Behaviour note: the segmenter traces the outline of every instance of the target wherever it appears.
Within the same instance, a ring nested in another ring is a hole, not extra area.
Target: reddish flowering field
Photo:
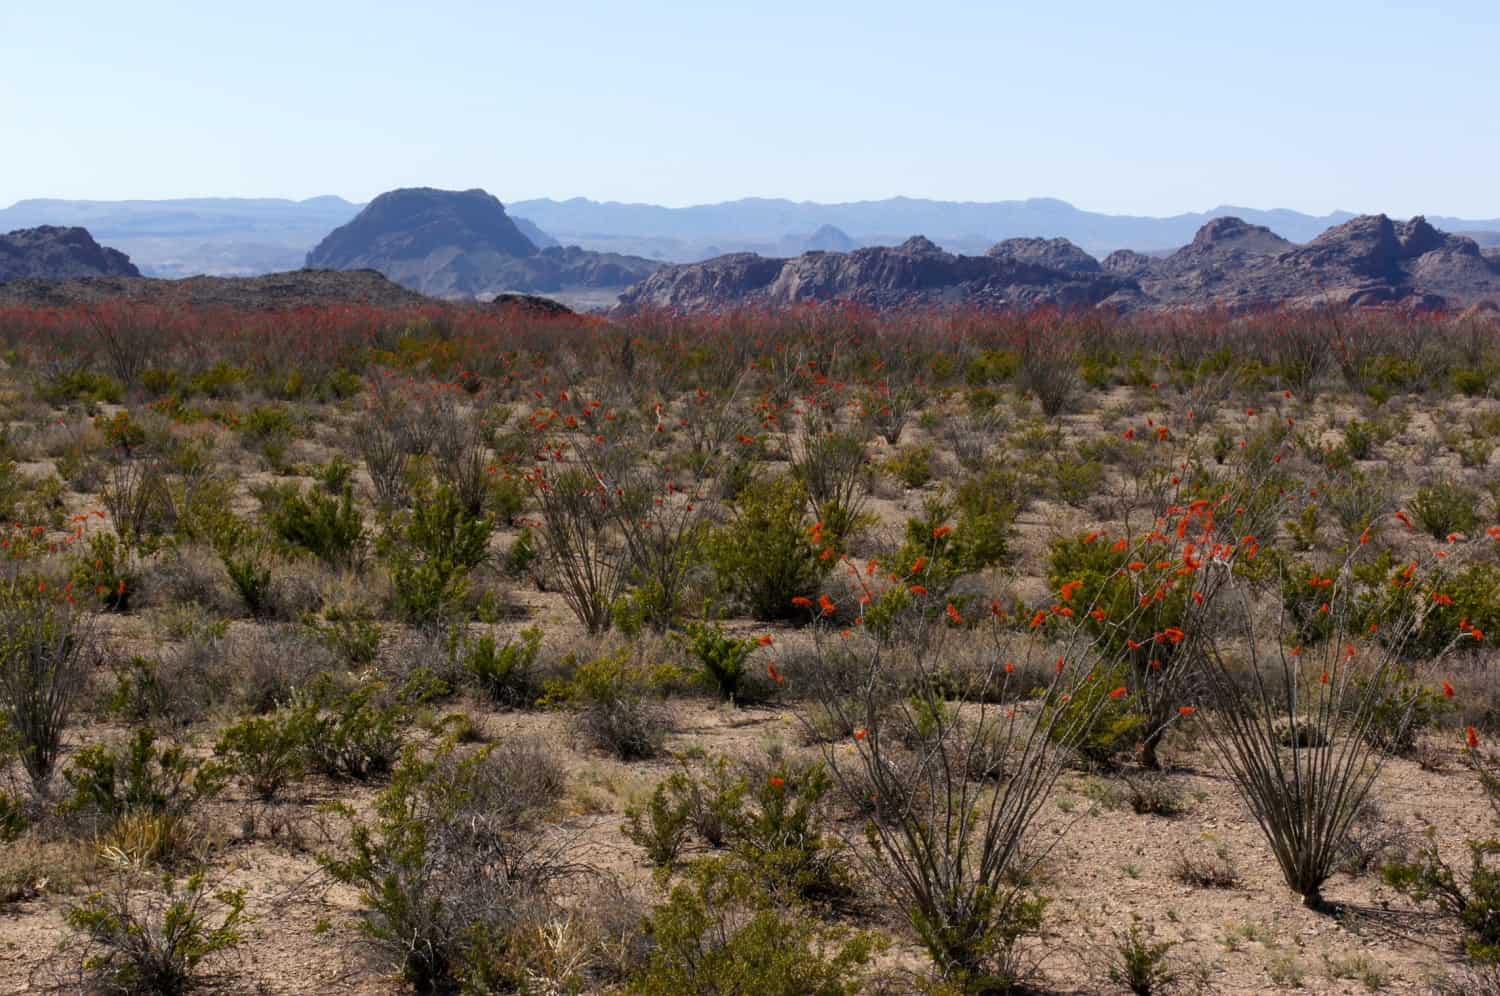
[[[1500,831],[1490,746],[1500,734],[1500,694],[1491,678],[1500,631],[1500,327],[1491,316],[1384,312],[1134,316],[806,310],[606,321],[447,305],[395,311],[346,306],[244,314],[117,304],[0,313],[0,988],[302,992],[1500,992],[1491,842]]]

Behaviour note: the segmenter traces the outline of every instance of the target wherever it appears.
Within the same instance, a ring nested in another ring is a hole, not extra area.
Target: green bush
[[[144,893],[123,881],[117,890],[96,892],[66,912],[67,925],[87,935],[89,946],[81,965],[86,976],[96,984],[90,990],[126,996],[175,996],[212,987],[215,979],[203,971],[206,961],[241,944],[245,901],[245,889],[210,892],[201,873],[192,874],[180,888],[170,873],[162,874],[159,889]],[[219,912],[210,916],[210,901],[219,907]]]
[[[518,991],[525,980],[525,960],[538,954],[526,944],[529,910],[567,870],[554,849],[542,845],[534,824],[542,808],[554,802],[562,783],[538,752],[504,752],[488,747],[462,757],[450,741],[429,756],[410,748],[393,771],[390,785],[376,798],[371,818],[359,820],[347,806],[338,807],[353,825],[344,851],[319,855],[319,862],[335,879],[355,888],[364,908],[359,925],[418,992],[475,992]]]
[[[352,489],[346,487],[340,499],[315,490],[302,494],[293,486],[284,489],[270,493],[267,511],[268,522],[274,534],[290,545],[309,552],[328,563],[336,565],[354,562],[365,538],[362,518],[353,503]]]
[[[814,593],[834,561],[821,559],[821,550],[814,546],[804,519],[807,497],[803,487],[789,477],[755,482],[745,488],[733,506],[734,520],[711,535],[707,550],[721,589],[745,604],[751,615],[760,620],[791,618],[799,614],[791,599]]]
[[[849,996],[864,991],[864,969],[879,946],[873,934],[853,934],[795,913],[775,901],[748,872],[718,859],[696,862],[647,919],[646,930],[654,946],[647,968],[629,983],[628,992],[642,996],[687,996],[706,992],[764,994],[768,996]]]
[[[132,550],[113,533],[98,532],[89,537],[87,549],[75,557],[70,572],[70,578],[76,590],[92,593],[102,607],[110,611],[127,612],[137,588],[136,558]]]
[[[644,805],[632,804],[627,806],[622,831],[629,840],[642,848],[653,865],[662,868],[674,867],[691,829],[692,810],[690,801],[674,791],[669,779],[657,784]]]
[[[39,391],[43,399],[55,405],[62,405],[73,402],[92,406],[104,402],[119,404],[123,398],[124,385],[110,376],[83,369],[59,373]]]
[[[493,525],[489,517],[473,517],[468,514],[454,491],[445,485],[416,503],[409,512],[386,528],[378,549],[390,572],[399,616],[415,624],[432,624],[453,616],[469,593],[469,572],[488,558],[488,541]]]
[[[214,748],[214,754],[224,773],[240,781],[262,800],[272,800],[284,787],[300,778],[305,771],[309,736],[306,712],[284,709],[267,716],[249,717],[224,729]]]
[[[462,648],[462,667],[476,686],[498,704],[515,708],[533,706],[542,691],[536,671],[543,633],[539,627],[531,627],[521,631],[519,640],[510,640],[498,645],[493,635],[488,634]]]
[[[1415,656],[1435,657],[1451,645],[1457,650],[1476,651],[1484,648],[1491,639],[1490,634],[1500,634],[1500,565],[1475,561],[1453,574],[1440,574],[1432,580],[1420,626],[1410,635],[1405,651]],[[1486,635],[1482,641],[1468,635],[1474,628]]]
[[[908,446],[901,449],[885,462],[885,469],[908,489],[920,488],[930,482],[933,475],[931,446]]]
[[[738,700],[746,674],[749,659],[759,645],[755,638],[734,639],[725,635],[717,623],[696,623],[689,626],[687,633],[688,646],[703,668],[704,676],[725,701]]]
[[[1087,761],[1097,764],[1110,764],[1119,754],[1130,749],[1143,736],[1146,719],[1138,710],[1132,694],[1115,695],[1125,684],[1129,668],[1121,666],[1110,670],[1092,672],[1081,682],[1074,686],[1064,700],[1051,707],[1057,711],[1057,721],[1047,723],[1056,738],[1063,739]]]
[[[65,813],[86,815],[109,827],[129,815],[141,813],[187,815],[199,800],[216,795],[222,784],[213,768],[195,764],[180,745],[158,746],[153,730],[139,728],[122,751],[103,745],[88,745],[75,752],[63,774],[70,793],[59,808]]]
[[[1479,523],[1479,497],[1477,493],[1455,482],[1443,481],[1419,489],[1410,506],[1418,525],[1435,539],[1442,540],[1452,533],[1470,533]]]
[[[660,702],[664,692],[681,681],[682,673],[670,665],[649,665],[635,658],[630,647],[622,647],[617,652],[577,666],[568,678],[548,683],[544,702],[550,705],[568,705],[577,709],[579,722],[584,732],[598,746],[625,760],[653,757],[659,752],[670,727],[670,718]]]
[[[295,690],[289,705],[291,721],[303,735],[305,761],[312,770],[330,777],[363,781],[388,772],[403,746],[402,724],[406,717],[405,705],[397,701],[381,702],[386,687],[379,681],[364,682],[351,689],[342,689],[326,674],[306,688]]]

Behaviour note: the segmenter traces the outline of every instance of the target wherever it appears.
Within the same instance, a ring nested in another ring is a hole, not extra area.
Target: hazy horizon
[[[399,186],[484,187],[508,203],[544,197],[687,206],[754,196],[831,203],[905,197],[988,202],[1052,196],[1094,212],[1162,217],[1228,204],[1263,205],[1323,216],[1337,210],[1499,218],[1500,129],[1483,127],[1500,75],[1491,53],[1500,32],[1500,5],[1462,0],[1439,5],[1273,2],[1218,10],[1189,4],[984,7],[941,0],[916,8],[892,2],[765,3],[744,11],[681,3],[538,5],[437,0],[419,13],[403,4],[270,0],[245,13],[173,0],[143,0],[127,7],[87,0],[73,5],[8,5],[0,15],[0,145],[18,151],[0,178],[0,204],[35,198],[110,200],[222,196],[304,198],[334,193],[357,202]]]

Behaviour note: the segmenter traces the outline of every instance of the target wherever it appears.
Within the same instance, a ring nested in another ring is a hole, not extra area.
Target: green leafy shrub
[[[351,563],[357,558],[365,535],[362,519],[353,502],[352,489],[346,488],[339,499],[316,490],[303,494],[290,486],[281,490],[268,493],[267,517],[271,530],[286,543],[309,552],[326,562],[335,565]]]
[[[243,940],[240,930],[244,920],[245,889],[210,892],[201,872],[189,876],[180,886],[169,872],[162,875],[157,889],[142,892],[126,879],[115,890],[95,892],[66,912],[66,923],[89,939],[81,964],[86,977],[95,983],[98,991],[133,996],[174,996],[213,987],[220,977],[204,970],[214,957],[237,947]]]
[[[386,687],[379,681],[368,681],[349,689],[341,688],[327,676],[322,676],[310,686],[293,692],[289,707],[295,727],[302,732],[305,761],[312,770],[330,777],[364,781],[389,771],[402,747],[402,724],[406,717],[406,708],[399,701],[381,701]]]
[[[718,692],[724,700],[733,701],[739,697],[746,674],[749,659],[759,645],[755,638],[736,638],[727,637],[717,623],[696,623],[688,627],[687,644],[702,667],[705,678]]]
[[[416,504],[404,517],[387,528],[380,542],[379,551],[390,572],[395,591],[397,612],[407,621],[428,625],[449,617],[460,608],[469,590],[469,572],[488,558],[488,540],[493,527],[490,518],[470,516],[454,491],[445,484]]]
[[[1470,533],[1479,523],[1479,497],[1474,491],[1452,481],[1442,481],[1419,489],[1410,506],[1418,525],[1435,539],[1442,540],[1452,533]]]
[[[498,704],[515,708],[533,706],[542,691],[536,670],[543,634],[539,627],[531,627],[521,631],[519,640],[509,640],[500,645],[490,633],[467,644],[462,650],[462,665],[466,673],[478,688]]]
[[[567,679],[549,682],[544,701],[552,705],[564,704],[576,707],[579,722],[585,734],[598,746],[625,760],[653,757],[659,752],[670,727],[670,717],[660,702],[665,691],[681,681],[682,674],[670,665],[649,665],[633,656],[629,647],[622,647],[617,652],[577,666]]]
[[[1106,973],[1110,981],[1127,989],[1137,996],[1158,996],[1171,990],[1178,980],[1178,974],[1166,960],[1175,943],[1166,941],[1155,941],[1152,932],[1136,921],[1127,930],[1116,932],[1114,950]]]
[[[110,611],[127,612],[137,589],[136,558],[132,550],[113,533],[98,532],[90,536],[87,548],[74,559],[69,576],[76,590],[92,593],[102,607]]]
[[[60,372],[40,390],[42,398],[52,404],[61,405],[74,402],[92,406],[103,402],[118,404],[123,399],[124,387],[120,382],[107,375],[83,369]]]
[[[367,666],[376,660],[385,633],[368,609],[345,603],[337,603],[325,607],[320,617],[315,615],[305,616],[303,621],[322,641],[326,646],[343,660],[354,666]]]
[[[63,774],[70,793],[60,808],[64,813],[84,815],[107,827],[135,813],[186,815],[200,799],[212,797],[223,785],[213,768],[195,764],[179,744],[158,745],[151,729],[138,729],[122,751],[96,744],[76,750]]]
[[[1118,667],[1111,670],[1093,672],[1075,686],[1065,700],[1053,707],[1058,714],[1056,721],[1047,724],[1087,761],[1097,764],[1108,764],[1121,753],[1132,748],[1142,734],[1146,721],[1136,708],[1129,694],[1117,694],[1125,685],[1127,667]]]
[[[821,551],[814,546],[804,522],[807,494],[794,479],[782,478],[755,482],[743,490],[733,507],[734,519],[710,537],[708,553],[722,589],[744,603],[753,617],[762,620],[790,618],[798,614],[791,599],[814,592],[831,567],[832,559],[821,559]]]
[[[705,981],[712,980],[713,992],[765,994],[769,996],[851,996],[864,990],[863,970],[880,946],[872,934],[852,934],[789,911],[758,885],[752,874],[723,861],[713,859],[696,862],[649,917],[645,926],[654,946],[647,968],[629,983],[628,992],[642,996],[687,996],[704,992]]]
[[[1476,561],[1449,575],[1439,575],[1433,579],[1419,627],[1410,635],[1405,651],[1413,656],[1434,657],[1450,646],[1462,651],[1477,651],[1487,645],[1488,634],[1500,633],[1500,565]],[[1477,640],[1471,635],[1475,628],[1485,637]]]
[[[656,785],[646,803],[627,805],[622,831],[629,840],[642,848],[653,865],[663,868],[674,867],[691,829],[692,810],[690,801],[673,790],[669,779]]]
[[[271,800],[286,786],[300,778],[305,771],[309,733],[306,723],[307,714],[287,709],[265,716],[249,717],[224,729],[214,748],[215,756],[224,773],[240,781],[261,800]]]
[[[931,481],[933,475],[931,446],[908,446],[901,449],[885,462],[885,469],[906,487],[910,489],[922,487]]]

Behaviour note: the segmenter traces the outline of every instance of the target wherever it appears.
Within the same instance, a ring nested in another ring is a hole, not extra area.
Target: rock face
[[[1474,240],[1441,232],[1420,216],[1402,224],[1378,215],[1358,217],[1330,229],[1302,247],[1238,218],[1217,218],[1202,226],[1191,243],[1161,258],[1122,249],[1100,263],[1065,239],[1009,239],[979,257],[949,254],[919,235],[897,246],[841,252],[810,252],[789,260],[742,253],[660,270],[623,294],[621,312],[660,308],[684,311],[712,311],[740,307],[769,307],[813,301],[850,302],[881,308],[951,305],[1010,308],[1217,308],[1238,311],[1280,306],[1393,306],[1460,310],[1487,299],[1500,298],[1500,257],[1482,252]]]
[[[59,279],[100,276],[121,277],[140,277],[139,272],[126,255],[116,250],[100,246],[84,227],[41,226],[36,228],[17,230],[0,237],[0,283],[24,278]]]
[[[1136,281],[1111,274],[1059,269],[1037,263],[1008,252],[986,256],[964,256],[947,253],[924,237],[916,236],[895,247],[873,247],[846,252],[809,252],[792,259],[769,258],[747,253],[727,255],[695,264],[666,267],[626,291],[618,308],[625,313],[652,309],[711,311],[744,306],[769,307],[812,302],[847,302],[885,309],[929,306],[1028,307],[1052,305],[1070,308],[1091,307],[1115,298],[1122,304],[1140,297]]]
[[[578,288],[625,287],[652,272],[659,264],[649,260],[554,246],[540,250],[507,214],[500,201],[482,190],[454,191],[416,188],[391,191],[377,197],[349,223],[335,230],[307,255],[307,266],[336,269],[373,268],[406,287],[434,297],[465,298],[508,292],[554,292]]]
[[[985,254],[990,257],[1031,264],[1071,273],[1097,273],[1101,271],[1100,262],[1067,239],[1011,238],[996,244]]]
[[[299,270],[253,277],[194,277],[177,280],[139,277],[88,277],[59,280],[27,278],[0,284],[0,304],[62,307],[120,298],[145,303],[255,311],[270,311],[311,306],[353,304],[380,307],[402,307],[420,304],[428,299],[389,280],[374,270],[335,271],[325,270]]]

